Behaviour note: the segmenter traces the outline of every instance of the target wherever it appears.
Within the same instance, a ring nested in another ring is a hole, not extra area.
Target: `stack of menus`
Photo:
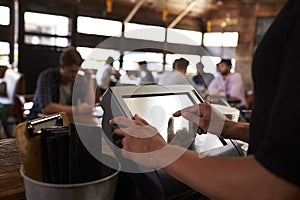
[[[91,181],[99,179],[105,176],[105,166],[96,158],[90,153],[81,140],[78,134],[78,129],[82,132],[86,133],[87,137],[91,137],[90,140],[99,142],[99,147],[101,147],[101,136],[99,127],[95,126],[76,125],[72,123],[67,126],[59,126],[44,128],[41,129],[41,157],[42,165],[43,181],[48,183],[63,184],[71,184]],[[101,153],[101,148],[99,148],[99,156]]]

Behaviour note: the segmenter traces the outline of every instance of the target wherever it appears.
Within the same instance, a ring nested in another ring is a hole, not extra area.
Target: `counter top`
[[[15,138],[11,138],[9,139],[1,139],[0,142],[0,199],[3,200],[21,200],[25,199],[25,193],[23,179],[19,172],[21,164],[21,160]]]

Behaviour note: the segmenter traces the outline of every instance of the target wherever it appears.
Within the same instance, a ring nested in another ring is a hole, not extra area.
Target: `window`
[[[68,46],[68,39],[66,38],[51,37],[43,36],[29,35],[25,35],[25,43],[29,44],[38,45],[44,45],[53,46],[64,47]]]
[[[139,39],[155,41],[161,42],[165,41],[165,28],[157,26],[144,25],[131,23],[126,23],[125,25],[125,29],[124,36],[128,38]]]
[[[9,60],[10,48],[10,44],[8,42],[4,42],[0,41],[0,65],[1,65],[5,66],[9,64]]]
[[[69,25],[70,21],[68,17],[54,15],[39,13],[25,12],[24,16],[25,26],[25,34],[24,39],[25,43],[35,45],[40,45],[55,46],[64,47],[68,46],[69,42],[68,36],[70,35],[71,29]]]
[[[123,62],[123,70],[139,70],[138,65],[137,63],[141,61],[145,61],[147,62],[147,66],[149,71],[156,71],[158,72],[163,70],[163,64],[162,66],[163,60],[163,55],[162,53],[144,52],[129,52],[129,51],[124,53]]]
[[[117,69],[118,70],[120,65],[118,60],[120,56],[120,52],[115,50],[109,49],[95,48],[81,47],[77,47],[77,49],[78,51],[85,60],[83,64],[82,63],[82,67],[84,67],[92,69],[99,69],[99,67],[104,66],[106,60],[109,56],[113,57],[116,61],[113,64],[116,70]]]
[[[9,7],[4,6],[0,6],[0,14],[1,12],[0,19],[0,25],[4,25],[6,26],[10,24],[10,11]]]
[[[225,32],[223,33],[223,37],[222,46],[225,47],[236,47],[238,44],[238,38],[239,34],[236,32]]]
[[[25,24],[25,32],[30,32],[47,34],[54,35],[64,36],[68,36],[70,32],[69,27],[69,19],[66,17],[47,14],[29,12],[25,12],[24,16]]]
[[[209,33],[205,33],[204,36],[204,44],[205,46],[220,47],[236,47],[238,43],[238,33],[236,32],[223,32],[225,33],[217,32],[211,32]]]
[[[221,47],[222,45],[222,33],[220,32],[212,32],[208,33],[205,33],[204,36],[204,42],[203,40],[204,46],[210,46]]]
[[[201,45],[202,41],[202,34],[201,32],[186,30],[176,29],[171,28],[167,29],[167,42],[172,43],[185,44],[189,45],[193,45],[197,46]]]
[[[94,18],[89,17],[79,16],[77,22],[77,31],[81,33],[90,34],[100,35],[107,36],[116,36],[120,37],[122,32],[122,23],[118,21],[109,20]]]

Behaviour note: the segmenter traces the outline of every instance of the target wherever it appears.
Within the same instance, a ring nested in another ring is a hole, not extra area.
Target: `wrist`
[[[224,128],[221,134],[221,137],[228,139],[235,139],[240,140],[245,142],[249,142],[249,123],[240,122],[236,122],[228,120],[224,125]]]
[[[234,136],[233,136],[235,133],[235,124],[236,122],[228,120],[225,120],[224,125],[224,126],[220,135],[222,138],[229,139],[233,139]]]

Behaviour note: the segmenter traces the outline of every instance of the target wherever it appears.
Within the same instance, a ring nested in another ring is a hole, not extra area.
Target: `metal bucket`
[[[78,200],[113,200],[115,193],[118,174],[120,169],[120,165],[118,161],[111,157],[117,165],[119,167],[116,169],[112,169],[109,175],[101,179],[89,182],[72,184],[55,184],[37,181],[29,177],[25,174],[23,165],[21,165],[20,172],[24,179],[25,191],[27,200]]]

